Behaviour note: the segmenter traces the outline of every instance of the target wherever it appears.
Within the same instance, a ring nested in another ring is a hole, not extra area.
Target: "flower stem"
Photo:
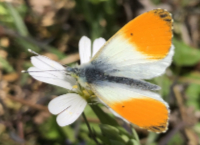
[[[101,145],[98,141],[95,136],[95,133],[94,135],[90,126],[84,113],[83,111],[82,115],[87,126],[89,131],[90,136],[91,136],[96,143],[97,145]]]
[[[140,141],[137,133],[133,127],[132,128],[132,132],[135,138],[139,145],[140,145]]]

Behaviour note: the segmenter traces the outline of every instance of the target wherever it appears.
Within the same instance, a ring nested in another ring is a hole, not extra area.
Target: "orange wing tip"
[[[159,127],[158,129],[156,129],[153,127],[142,127],[132,123],[121,116],[114,111],[113,109],[112,112],[115,116],[120,118],[126,122],[127,124],[131,124],[136,126],[142,129],[144,129],[150,132],[154,132],[158,134],[167,132],[169,123],[168,124],[169,118],[168,119],[166,123],[166,125],[163,130],[163,126],[158,132]],[[170,114],[170,110],[168,110],[169,112]],[[113,113],[115,112],[116,114]]]
[[[143,128],[149,131],[150,132],[154,132],[158,134],[161,133],[166,133],[168,129],[169,123],[169,118],[170,117],[168,117],[166,123],[164,126],[164,128],[160,126],[159,127],[161,128],[154,128],[157,126],[153,127],[151,127]],[[170,110],[167,106],[168,112],[168,116],[171,115],[170,114]],[[160,129],[160,130],[159,131],[159,129]]]
[[[153,9],[155,10],[151,10],[156,14],[160,16],[160,18],[161,18],[166,21],[169,22],[172,20],[171,16],[173,15],[165,9]],[[166,20],[166,19],[170,19],[171,20]],[[150,12],[151,12],[151,11],[150,10]]]
[[[155,59],[157,60],[162,59],[167,56],[168,53],[172,44],[172,36],[173,38],[172,30],[172,26],[173,20],[171,14],[166,10],[162,9],[158,8],[160,9],[155,9],[147,12],[139,16],[124,26],[119,32],[128,42],[130,44],[134,47],[133,48],[141,54],[145,56],[149,59]]]
[[[164,128],[162,127],[152,126],[154,127],[144,128],[145,129],[146,129],[150,132],[154,132],[158,134],[161,133],[165,133],[168,129],[168,122]]]
[[[160,133],[164,133],[167,132],[169,123],[169,117],[168,117],[166,123],[164,126],[165,127],[158,126],[161,128],[154,128],[157,126],[153,127],[155,126],[151,127],[143,128],[149,131],[150,132],[154,132],[158,134]],[[170,110],[167,106],[168,110],[168,116],[170,115]],[[159,131],[159,129],[160,129],[160,130]]]
[[[156,127],[158,126],[143,127],[136,125],[138,127],[142,129],[144,129],[150,132],[154,132],[158,134],[160,133],[164,133],[167,132],[169,123],[168,124],[168,120],[165,125],[161,126]],[[168,119],[169,121],[169,118]],[[134,123],[134,125],[135,125],[135,124]]]
[[[154,133],[160,134],[160,133],[166,133],[168,129],[168,122],[166,124],[165,128],[158,131],[159,130],[152,127],[148,127],[146,128],[146,127],[141,127],[136,125],[138,127],[142,129],[144,129],[150,132],[154,132]],[[129,122],[131,124],[131,123]],[[135,124],[134,124],[135,125]]]
[[[164,102],[159,101],[152,98],[144,97],[142,98],[132,99],[124,101],[119,102],[117,103],[113,103],[110,107],[119,114],[119,115],[127,120],[133,124],[137,125],[138,127],[146,129],[146,130],[158,133],[165,132],[167,131],[168,127],[169,114],[170,112],[168,105]]]
[[[172,27],[172,23],[174,22],[172,18],[172,14],[165,9],[159,9],[161,8],[152,10],[154,13],[155,14],[159,16],[159,17],[165,21],[170,25],[171,25],[171,29]]]

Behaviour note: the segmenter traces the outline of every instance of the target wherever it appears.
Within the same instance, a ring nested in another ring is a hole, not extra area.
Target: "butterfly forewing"
[[[89,77],[97,75],[88,83],[92,90],[98,98],[113,110],[120,116],[126,120],[138,126],[157,133],[166,131],[168,126],[169,110],[168,104],[157,94],[151,91],[146,87],[135,87],[143,85],[139,83],[135,85],[131,85],[127,83],[122,83],[116,79],[108,79],[111,78],[134,79],[134,80],[145,79],[149,79],[161,75],[170,64],[174,53],[174,47],[172,44],[172,18],[170,13],[162,9],[157,9],[144,13],[128,23],[111,38],[106,43],[92,59],[90,62],[90,66],[96,70],[98,69],[99,75],[96,73],[90,73]]]
[[[172,18],[170,13],[162,9],[157,9],[150,11],[143,14],[134,19],[127,24],[120,30],[109,40],[107,42],[93,58],[91,61],[92,64],[95,64],[104,71],[104,72],[114,76],[120,76],[139,79],[149,79],[160,75],[164,73],[165,69],[168,67],[171,62],[174,50],[172,43]],[[147,73],[141,73],[144,71],[144,67]]]

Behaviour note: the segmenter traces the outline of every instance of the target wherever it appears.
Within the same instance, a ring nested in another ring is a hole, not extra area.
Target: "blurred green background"
[[[93,145],[97,144],[94,140],[95,137],[100,144],[111,145],[184,145],[196,145],[200,144],[200,43],[200,0],[98,0],[0,0],[0,145]],[[31,66],[30,59],[31,55],[27,50],[28,48],[59,62],[63,64],[73,65],[79,63],[78,42],[81,36],[85,35],[93,40],[99,37],[103,37],[107,40],[118,30],[129,21],[141,13],[157,8],[164,8],[172,13],[174,20],[174,35],[173,42],[175,46],[175,54],[172,65],[167,70],[164,75],[151,81],[163,87],[160,93],[170,105],[171,111],[168,131],[163,134],[150,133],[134,126],[135,130],[121,120],[115,117],[103,106],[96,108],[98,118],[89,105],[84,111],[94,134],[90,134],[83,118],[81,116],[74,124],[62,128],[57,125],[55,116],[51,115],[48,111],[46,106],[50,100],[59,95],[66,93],[66,90],[57,87],[42,83],[33,79],[27,74],[22,74],[20,70],[25,70]],[[135,129],[139,137],[138,140]]]

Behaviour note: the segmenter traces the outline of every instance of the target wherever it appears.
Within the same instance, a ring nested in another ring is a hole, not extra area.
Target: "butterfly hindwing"
[[[120,116],[129,122],[130,122],[142,128],[155,132],[164,132],[167,130],[168,122],[169,109],[168,105],[158,94],[151,92],[147,90],[142,90],[127,86],[127,85],[104,81],[99,81],[92,84],[90,84],[93,91],[101,101],[113,110]]]

